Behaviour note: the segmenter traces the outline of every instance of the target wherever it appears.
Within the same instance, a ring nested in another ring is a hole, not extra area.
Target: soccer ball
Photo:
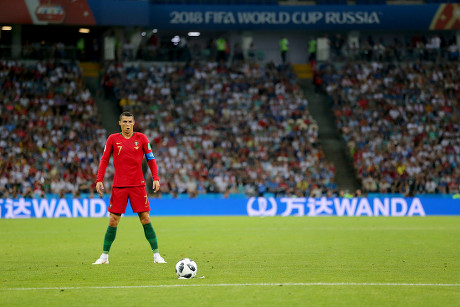
[[[184,258],[177,263],[175,269],[176,267],[176,273],[179,278],[187,278],[185,279],[193,278],[196,276],[197,272],[197,264],[192,260],[188,258]]]

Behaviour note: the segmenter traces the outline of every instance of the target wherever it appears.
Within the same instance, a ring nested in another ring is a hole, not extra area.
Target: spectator
[[[458,169],[460,148],[460,134],[458,101],[460,97],[460,63],[412,63],[408,64],[400,63],[385,64],[381,62],[365,63],[350,62],[344,65],[339,69],[334,66],[327,65],[320,69],[326,91],[331,97],[337,125],[346,141],[354,162],[354,166],[366,192],[378,190],[382,193],[390,192],[411,195],[418,193],[453,193],[460,180],[460,173]]]
[[[94,182],[93,177],[97,169],[97,158],[104,145],[105,131],[99,125],[95,103],[83,83],[80,70],[76,64],[49,63],[41,62],[33,64],[20,64],[14,61],[0,61],[0,118],[0,128],[8,132],[0,141],[0,187],[6,195],[13,197],[41,197],[45,193],[53,193],[63,196],[66,192],[77,193],[80,184],[85,184],[89,181]]]
[[[237,61],[228,66],[221,63],[195,63],[145,67],[141,65],[126,66],[116,63],[109,63],[103,72],[114,85],[113,91],[124,109],[140,115],[138,130],[142,130],[153,142],[157,157],[162,160],[162,180],[177,184],[177,193],[187,193],[187,183],[196,185],[196,193],[223,193],[227,191],[244,193],[250,197],[261,193],[257,186],[265,187],[263,193],[270,192],[278,195],[310,195],[309,188],[313,182],[318,185],[319,193],[326,194],[329,183],[336,187],[333,179],[335,172],[334,167],[326,161],[318,141],[318,127],[308,111],[308,102],[297,83],[296,77],[288,65],[275,66],[272,62],[264,66],[251,62]],[[312,183],[297,185],[305,178],[312,178]]]

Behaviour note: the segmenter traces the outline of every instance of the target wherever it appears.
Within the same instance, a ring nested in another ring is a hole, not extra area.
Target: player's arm
[[[107,140],[102,157],[101,158],[99,166],[98,171],[96,182],[96,191],[102,198],[104,189],[103,183],[103,181],[105,174],[105,172],[109,162],[111,154],[112,154],[113,150],[113,142],[111,137],[110,136]]]
[[[153,187],[154,192],[158,192],[160,189],[160,184],[159,179],[158,170],[155,157],[153,154],[150,144],[146,136],[143,148],[146,159],[152,175],[153,179],[153,184],[152,189]]]

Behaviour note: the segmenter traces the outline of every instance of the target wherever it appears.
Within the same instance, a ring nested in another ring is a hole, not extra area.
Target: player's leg
[[[143,227],[145,236],[151,247],[154,255],[154,262],[157,263],[166,263],[166,262],[161,256],[159,253],[157,238],[156,234],[151,223],[149,212],[141,212],[139,213],[138,213],[140,221]]]
[[[110,215],[109,226],[108,226],[104,240],[103,247],[103,254],[104,254],[108,255],[113,242],[114,242],[116,236],[117,228],[119,222],[121,218],[121,214],[117,213],[112,213],[111,211]]]
[[[108,211],[109,211],[110,215],[109,224],[104,239],[103,247],[103,251],[100,257],[94,264],[108,264],[109,262],[108,258],[110,249],[116,237],[117,227],[119,222],[121,218],[121,214],[125,212],[127,203],[127,199],[128,195],[126,189],[113,188]]]
[[[107,264],[109,263],[108,259],[109,253],[111,246],[115,239],[118,224],[121,218],[121,214],[114,213],[110,213],[110,216],[109,225],[106,231],[103,244],[103,251],[99,259],[97,259],[95,263],[92,264]]]
[[[146,190],[144,186],[140,187],[130,188],[130,192],[129,197],[133,212],[138,213],[139,218],[141,223],[143,227],[145,236],[151,247],[154,255],[154,263],[167,263],[159,254],[157,238],[156,234],[151,223],[149,212],[150,212],[150,207]]]

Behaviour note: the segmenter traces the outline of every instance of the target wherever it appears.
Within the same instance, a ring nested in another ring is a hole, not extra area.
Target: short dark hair
[[[120,122],[123,116],[128,117],[133,117],[133,121],[134,119],[134,115],[132,113],[128,112],[124,112],[120,114],[119,118]]]

